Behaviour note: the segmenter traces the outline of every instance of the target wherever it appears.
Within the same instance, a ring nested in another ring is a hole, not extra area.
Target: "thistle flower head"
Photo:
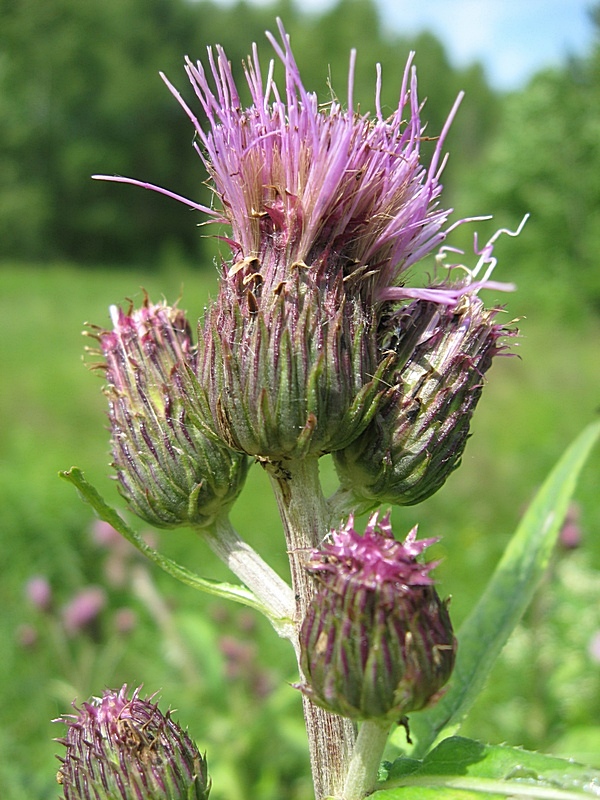
[[[219,434],[237,449],[266,458],[296,457],[339,449],[356,437],[375,413],[381,387],[373,324],[374,302],[379,288],[386,285],[443,239],[440,229],[448,213],[436,209],[441,143],[429,171],[419,162],[421,131],[414,70],[407,64],[397,109],[389,119],[383,119],[379,103],[380,75],[377,86],[377,117],[361,116],[352,109],[353,55],[349,83],[349,107],[345,109],[335,100],[324,112],[316,96],[305,90],[285,32],[280,24],[281,42],[268,35],[285,71],[285,86],[281,92],[274,79],[273,63],[264,81],[256,47],[245,68],[252,106],[243,108],[224,50],[209,51],[209,70],[188,60],[186,70],[209,123],[207,131],[172,88],[196,127],[199,153],[213,179],[221,210],[210,214],[230,224],[233,259],[224,272],[218,300],[208,312],[200,345],[199,372]]]
[[[337,498],[355,510],[369,510],[382,503],[408,505],[420,502],[437,491],[460,462],[468,437],[471,418],[482,393],[484,377],[494,358],[503,348],[502,339],[517,332],[496,322],[497,309],[487,310],[476,294],[465,294],[457,306],[451,307],[424,300],[418,300],[396,312],[381,325],[382,348],[393,352],[396,360],[390,376],[391,387],[386,401],[366,430],[349,445],[333,455],[342,488]]]
[[[56,721],[65,723],[68,727],[66,736],[58,741],[67,748],[56,780],[62,785],[64,800],[207,800],[210,789],[206,761],[186,732],[171,719],[170,712],[163,714],[151,698],[141,699],[137,688],[129,698],[126,684],[117,692],[110,690],[82,705],[75,715],[68,715]]]
[[[416,558],[436,539],[417,540],[415,527],[401,544],[393,538],[388,514],[381,521],[373,514],[362,537],[357,533],[352,519],[308,558],[305,568],[317,578],[318,590],[308,609],[300,631],[301,665],[305,682],[298,687],[315,702],[334,713],[356,719],[397,721],[406,713],[418,710],[435,700],[453,670],[455,642],[446,606],[437,596],[430,573],[435,564],[421,564]]]
[[[279,24],[281,43],[270,33],[266,34],[285,69],[285,84],[282,89],[276,84],[272,62],[264,79],[255,45],[244,70],[253,105],[243,108],[225,52],[219,47],[209,51],[209,74],[200,63],[187,62],[186,71],[210,125],[206,132],[190,109],[184,106],[195,126],[199,139],[198,151],[212,177],[221,208],[216,214],[231,225],[235,264],[254,258],[273,266],[273,285],[283,278],[292,263],[305,263],[316,269],[326,259],[329,269],[344,268],[349,274],[369,266],[375,273],[372,280],[381,287],[395,282],[400,273],[443,240],[441,230],[449,212],[438,208],[440,161],[443,135],[428,170],[419,162],[422,130],[415,72],[409,59],[403,76],[398,105],[390,117],[384,119],[380,103],[381,75],[378,68],[374,117],[356,112],[352,100],[355,51],[351,56],[347,108],[334,100],[324,109],[315,94],[305,89],[283,25]]]
[[[233,451],[212,433],[207,424],[209,414],[203,406],[202,393],[193,374],[194,356],[190,330],[182,311],[163,304],[152,305],[147,298],[140,309],[125,311],[112,307],[113,329],[96,332],[105,361],[113,456],[120,489],[133,511],[144,520],[160,527],[187,525],[202,527],[212,524],[216,516],[227,509],[240,493],[247,471],[246,457]]]
[[[411,55],[405,67],[396,108],[388,118],[383,116],[381,104],[381,69],[377,66],[374,115],[362,114],[353,108],[355,50],[351,54],[346,108],[335,99],[323,107],[316,94],[305,89],[285,29],[278,20],[280,41],[270,33],[266,34],[285,71],[284,87],[275,82],[273,61],[264,76],[255,44],[244,68],[252,105],[243,106],[225,51],[219,46],[208,49],[208,68],[186,59],[186,72],[208,122],[207,128],[167,79],[162,77],[193,123],[198,138],[194,145],[213,181],[218,204],[215,210],[187,200],[170,192],[129,178],[112,178],[160,191],[205,212],[211,219],[229,224],[233,262],[229,273],[252,271],[253,260],[259,259],[269,292],[285,279],[294,263],[306,264],[314,271],[342,272],[352,276],[372,302],[384,288],[396,285],[409,266],[440,245],[445,236],[443,228],[451,211],[439,207],[444,139],[462,96],[457,100],[439,137],[429,167],[422,165],[420,152],[424,126],[421,121],[416,74]]]
[[[229,225],[232,234],[226,238],[234,256],[224,279],[237,275],[254,282],[257,260],[267,293],[278,287],[298,264],[307,265],[314,273],[344,274],[349,293],[360,292],[370,304],[405,297],[430,299],[452,305],[465,292],[488,285],[512,290],[512,285],[491,282],[493,238],[484,249],[482,263],[491,267],[473,287],[470,277],[447,289],[444,285],[408,289],[403,286],[406,270],[440,245],[452,229],[465,222],[487,217],[473,217],[444,228],[452,210],[440,206],[441,176],[445,165],[444,142],[463,95],[461,91],[439,135],[428,166],[420,161],[424,131],[412,52],[404,69],[397,106],[388,117],[382,116],[380,64],[376,64],[375,114],[361,114],[353,105],[355,50],[351,51],[346,107],[335,98],[325,105],[304,86],[284,25],[278,20],[279,39],[268,31],[266,35],[284,69],[284,87],[276,82],[274,60],[263,77],[256,43],[243,68],[252,103],[245,108],[223,47],[208,48],[208,69],[186,57],[186,71],[207,123],[197,115],[163,74],[163,79],[188,116],[197,132],[194,147],[212,179],[217,207],[201,205],[160,187],[128,177],[94,175],[97,179],[128,183],[155,190],[205,213],[210,220]]]

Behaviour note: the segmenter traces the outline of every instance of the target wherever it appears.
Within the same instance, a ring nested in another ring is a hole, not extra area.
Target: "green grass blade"
[[[208,580],[200,577],[174,561],[154,550],[131,528],[127,524],[118,513],[106,503],[95,488],[87,482],[82,472],[73,466],[70,470],[59,473],[60,477],[68,481],[76,487],[85,501],[93,508],[99,517],[113,527],[141,552],[167,573],[181,582],[198,590],[220,597],[235,601],[255,609],[269,617],[268,611],[250,590],[242,586]]]
[[[567,450],[544,483],[526,512],[479,602],[458,632],[459,643],[456,665],[449,690],[435,707],[411,717],[411,728],[417,741],[413,755],[422,757],[436,740],[455,731],[478,695],[500,652],[528,605],[545,570],[562,525],[581,470],[600,433],[600,423],[594,423],[586,428]]]

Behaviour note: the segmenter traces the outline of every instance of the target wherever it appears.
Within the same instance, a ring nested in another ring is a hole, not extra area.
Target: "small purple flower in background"
[[[139,554],[135,547],[122,536],[109,524],[96,518],[91,527],[91,535],[94,542],[107,551],[103,566],[105,578],[109,585],[116,588],[122,588],[127,586],[129,580],[131,561],[137,558]]]
[[[27,600],[36,611],[49,616],[54,610],[53,593],[51,585],[48,579],[42,575],[34,575],[26,583],[24,589]],[[37,645],[39,638],[39,631],[35,624],[27,622],[18,626],[16,630],[16,640],[20,647],[28,649]]]
[[[333,531],[321,547],[310,554],[305,567],[316,579],[317,591],[303,622],[300,634],[301,665],[305,681],[298,687],[316,703],[335,713],[357,719],[396,722],[405,714],[435,702],[453,670],[456,646],[446,602],[439,600],[430,573],[437,563],[420,563],[416,558],[437,539],[417,540],[415,527],[402,543],[393,538],[388,514],[380,520],[373,514],[362,537],[354,528],[353,518],[339,531]]]
[[[90,532],[93,542],[106,551],[103,567],[104,576],[109,585],[116,588],[125,588],[130,584],[132,567],[134,563],[144,560],[137,549],[109,524],[96,518],[91,525]],[[142,534],[145,542],[151,547],[156,548],[156,534],[151,531],[147,531]]]
[[[577,503],[571,501],[559,535],[559,544],[566,550],[574,550],[581,546],[582,538],[582,533],[580,519],[580,509]]]
[[[122,636],[126,636],[132,632],[136,628],[138,621],[138,617],[136,613],[132,608],[124,607],[116,610],[113,617],[113,625],[116,632]]]
[[[207,800],[210,790],[206,761],[186,732],[172,720],[170,712],[163,714],[150,698],[142,699],[137,688],[129,698],[126,685],[117,692],[107,689],[101,698],[97,697],[82,705],[75,715],[67,715],[55,721],[65,723],[68,727],[66,736],[58,741],[66,747],[65,757],[58,759],[63,763],[56,778],[62,787],[65,800],[179,800]]]
[[[99,545],[108,549],[113,548],[130,550],[137,553],[135,549],[111,524],[99,519],[95,519],[92,524],[91,529],[91,535],[94,541]]]
[[[74,636],[81,632],[94,626],[100,614],[107,604],[107,596],[105,590],[98,586],[89,586],[79,591],[62,609],[62,618],[65,630],[70,636]]]
[[[50,611],[52,604],[52,589],[50,583],[46,577],[38,575],[29,579],[25,587],[25,593],[30,603],[38,610],[44,612]]]

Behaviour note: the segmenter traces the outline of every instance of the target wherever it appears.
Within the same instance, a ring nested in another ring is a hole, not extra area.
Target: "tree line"
[[[418,47],[423,90],[429,95],[427,109],[431,130],[438,132],[457,92],[466,81],[470,82],[477,112],[461,117],[453,134],[454,141],[475,149],[489,129],[494,112],[493,97],[479,68],[461,75],[451,69],[441,44],[429,35],[416,42],[385,36],[372,1],[345,0],[318,18],[302,15],[291,0],[260,8],[241,1],[232,7],[182,0],[7,0],[0,8],[0,127],[4,141],[0,153],[0,239],[5,256],[40,259],[64,257],[82,261],[152,262],[167,242],[177,242],[187,256],[201,256],[204,242],[186,209],[147,192],[91,182],[89,175],[100,172],[125,174],[162,185],[195,199],[207,198],[202,166],[191,148],[193,132],[189,122],[157,75],[163,70],[193,104],[183,67],[184,55],[203,60],[208,44],[222,43],[242,84],[241,63],[255,40],[266,60],[273,54],[263,32],[274,28],[276,15],[284,18],[306,85],[325,99],[331,96],[330,83],[341,98],[345,98],[349,49],[358,45],[356,96],[365,110],[373,107],[376,61],[383,63],[385,104],[395,106],[406,55],[413,45]]]
[[[373,110],[376,62],[382,63],[384,108],[394,109],[407,53],[414,48],[428,134],[438,134],[459,90],[467,92],[446,144],[451,155],[445,175],[446,201],[468,214],[494,211],[504,224],[515,224],[526,211],[533,217],[517,247],[526,257],[533,274],[578,287],[585,302],[600,305],[600,273],[595,264],[600,236],[600,50],[598,37],[589,55],[537,76],[524,90],[506,96],[492,91],[480,63],[461,70],[452,66],[441,42],[428,32],[411,39],[386,31],[372,0],[342,0],[321,14],[303,14],[292,0],[259,7],[242,1],[228,7],[204,0],[91,0],[6,0],[0,6],[0,259],[69,260],[85,263],[136,263],[152,266],[170,249],[200,263],[211,260],[211,245],[196,226],[201,220],[182,206],[150,192],[91,181],[92,173],[124,174],[167,187],[200,202],[210,200],[203,167],[191,148],[193,133],[189,122],[157,75],[163,70],[191,103],[195,103],[183,69],[184,55],[203,60],[207,45],[222,43],[242,84],[241,63],[255,40],[265,61],[272,55],[264,33],[281,16],[290,35],[305,85],[327,101],[333,91],[344,101],[350,47],[358,47],[355,95],[362,111]],[[600,29],[600,5],[590,14],[597,33]]]

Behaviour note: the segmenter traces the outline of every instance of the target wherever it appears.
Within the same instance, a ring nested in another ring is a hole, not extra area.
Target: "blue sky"
[[[489,81],[497,88],[506,89],[517,88],[525,83],[530,76],[544,67],[562,63],[571,54],[584,54],[589,48],[593,39],[593,29],[587,11],[593,3],[588,0],[376,0],[386,21],[394,30],[412,32],[425,28],[433,31],[445,44],[454,64],[461,66],[476,60],[484,62]]]
[[[588,51],[593,38],[593,29],[586,10],[594,5],[594,0],[374,0],[379,8],[385,25],[396,31],[410,35],[424,29],[430,30],[443,41],[453,63],[457,66],[464,66],[478,59],[484,64],[489,81],[497,89],[515,89],[520,87],[536,72],[545,67],[562,63],[570,54],[582,54]],[[297,0],[297,5],[310,11],[320,10],[333,4],[334,0]],[[357,41],[349,42],[348,46],[360,46],[360,32],[357,32]],[[269,0],[251,0],[262,5],[268,5]],[[230,4],[233,0],[219,0]]]

